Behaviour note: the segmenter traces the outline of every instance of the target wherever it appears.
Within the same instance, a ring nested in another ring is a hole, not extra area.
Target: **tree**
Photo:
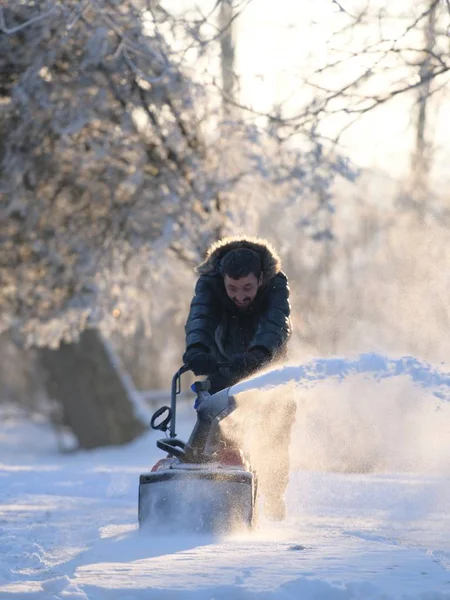
[[[318,10],[316,18],[327,33],[320,33],[320,53],[309,55],[306,63],[298,65],[298,77],[301,83],[297,90],[293,89],[289,97],[289,107],[284,103],[263,114],[237,102],[240,108],[277,124],[283,137],[309,134],[338,142],[347,128],[373,110],[397,97],[409,95],[420,89],[428,82],[435,81],[436,87],[443,86],[448,80],[450,68],[450,50],[448,46],[448,33],[450,26],[450,11],[447,0],[422,0],[418,2],[407,0],[401,3],[383,2],[371,3],[364,0],[341,1],[331,0],[328,4],[328,16],[322,5]],[[429,34],[432,29],[432,40]]]
[[[91,328],[101,323],[106,332],[117,325],[124,333],[136,326],[143,305],[152,294],[152,285],[165,251],[189,241],[194,253],[219,212],[215,202],[216,186],[207,176],[207,158],[196,111],[202,92],[171,60],[169,45],[149,25],[140,2],[117,3],[104,1],[59,3],[55,0],[43,7],[31,2],[10,2],[0,9],[0,184],[3,222],[1,238],[0,331],[12,331],[28,345],[46,346],[39,354],[49,396],[61,404],[65,424],[73,430],[81,447],[125,443],[143,431],[143,424],[133,408],[132,398],[104,347],[100,333]]]
[[[222,119],[221,107],[225,92],[216,82],[220,69],[220,43],[231,50],[227,53],[228,67],[234,54],[227,40],[237,16],[249,1],[227,6],[233,15],[217,26],[218,1],[210,15],[173,15],[159,2],[101,0],[61,2],[50,0],[44,5],[29,0],[9,1],[0,9],[0,188],[4,226],[1,232],[0,331],[12,330],[27,344],[61,349],[61,373],[68,373],[66,355],[83,332],[97,327],[124,346],[143,323],[146,335],[159,329],[154,339],[168,340],[160,329],[175,321],[182,328],[181,312],[186,309],[195,266],[209,242],[226,233],[240,233],[249,223],[256,234],[268,214],[284,215],[284,224],[319,244],[327,237],[332,208],[330,187],[336,174],[350,175],[346,164],[336,152],[328,153],[320,140],[305,127],[305,144],[300,148],[282,144],[284,121],[269,118],[270,126],[265,130],[235,112],[232,119]],[[174,262],[182,262],[184,284],[180,285]],[[203,65],[212,61],[216,68],[214,77],[203,70]],[[227,98],[227,103],[239,103],[237,88],[232,89],[237,99]],[[280,224],[279,240],[287,241]],[[170,280],[160,295],[162,280]]]
[[[31,2],[9,2],[0,12],[0,59],[2,110],[0,117],[0,184],[3,218],[1,255],[0,332],[12,327],[21,332],[28,343],[47,345],[74,339],[87,326],[114,324],[115,316],[120,315],[122,327],[140,307],[136,290],[156,267],[155,254],[190,238],[193,248],[219,217],[216,200],[217,188],[206,167],[208,162],[196,112],[201,100],[201,89],[190,81],[171,59],[170,49],[158,33],[149,31],[140,2],[117,3],[100,0],[84,3],[72,0],[63,4],[52,0],[43,9]]]

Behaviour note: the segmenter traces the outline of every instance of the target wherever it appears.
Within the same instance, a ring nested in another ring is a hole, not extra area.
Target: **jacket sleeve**
[[[208,275],[201,275],[198,280],[195,289],[195,293],[191,302],[189,314],[185,325],[186,343],[186,352],[184,355],[185,362],[188,362],[190,350],[194,349],[212,352],[214,347],[215,332],[220,320],[216,295],[213,277]]]
[[[272,358],[283,350],[292,333],[292,326],[290,316],[291,312],[289,298],[290,293],[288,279],[284,273],[280,272],[273,277],[269,284],[269,288],[267,292],[267,301],[254,337],[250,344],[249,349],[260,347],[265,349],[269,353]]]

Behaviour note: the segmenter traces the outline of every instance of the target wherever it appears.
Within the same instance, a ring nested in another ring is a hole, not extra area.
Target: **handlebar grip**
[[[185,455],[185,443],[175,438],[170,439],[157,440],[156,444],[158,448],[166,452],[170,455],[174,456],[178,458],[183,458]]]
[[[155,430],[159,430],[164,432],[167,431],[169,425],[172,417],[172,412],[171,408],[167,406],[164,406],[160,408],[152,415],[150,423],[151,428]],[[156,424],[156,420],[163,415],[167,410],[167,417],[160,422],[162,423]]]

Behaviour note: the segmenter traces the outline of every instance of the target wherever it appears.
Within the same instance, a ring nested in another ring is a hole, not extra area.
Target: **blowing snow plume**
[[[450,375],[439,371],[427,364],[410,357],[395,360],[371,353],[356,360],[336,359],[320,359],[302,366],[289,366],[271,371],[233,387],[232,391],[239,407],[227,424],[227,435],[239,437],[239,443],[257,462],[256,469],[264,472],[264,465],[270,464],[272,473],[276,453],[280,462],[288,459],[279,448],[279,440],[288,435],[290,420],[296,419],[291,433],[290,454],[290,469],[346,472],[393,471],[437,473],[450,474]]]

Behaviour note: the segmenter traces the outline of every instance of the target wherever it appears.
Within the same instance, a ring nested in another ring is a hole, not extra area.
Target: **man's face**
[[[256,297],[258,290],[262,283],[262,273],[259,279],[252,273],[239,279],[233,279],[225,274],[224,279],[225,290],[228,296],[239,309],[246,309]]]

